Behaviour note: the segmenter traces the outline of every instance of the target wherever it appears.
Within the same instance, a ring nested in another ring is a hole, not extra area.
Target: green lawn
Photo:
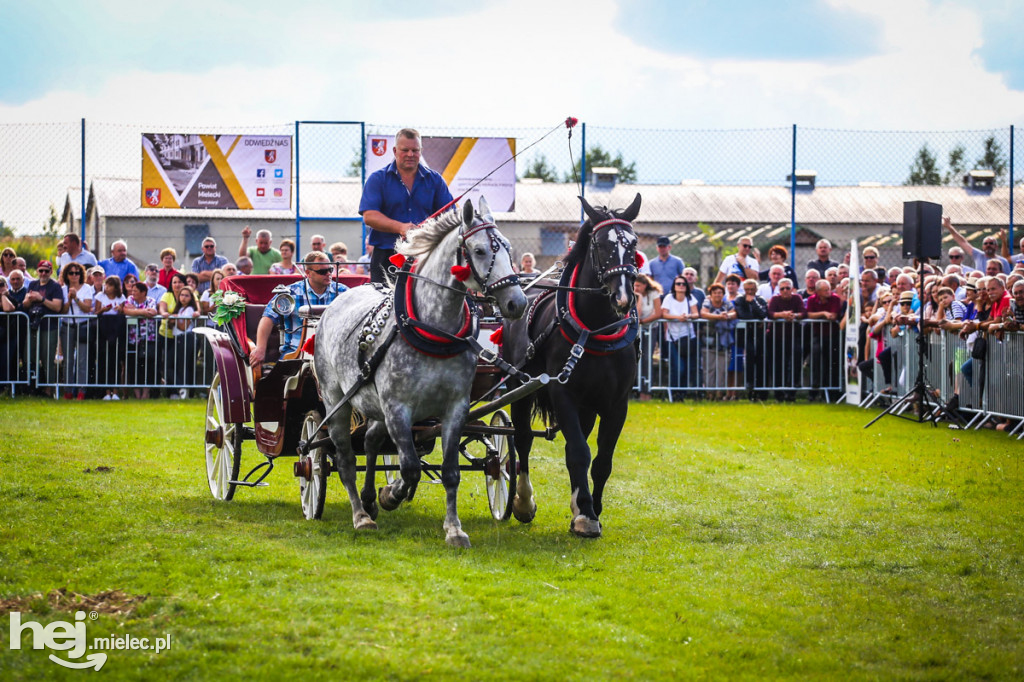
[[[1024,675],[1023,444],[991,431],[965,433],[887,418],[863,430],[873,412],[819,405],[634,403],[605,499],[604,538],[589,541],[572,538],[562,441],[539,442],[532,462],[540,512],[532,526],[490,520],[481,474],[464,473],[459,511],[474,548],[458,552],[443,545],[441,487],[422,484],[413,504],[379,518],[380,531],[357,536],[337,477],[332,479],[323,521],[302,520],[289,459],[270,475],[268,488],[241,490],[229,504],[211,500],[202,467],[203,402],[64,403],[21,398],[0,401],[0,598],[8,600],[63,588],[90,596],[110,590],[149,597],[130,615],[106,615],[88,623],[88,636],[173,637],[168,653],[112,651],[100,675],[117,678],[236,678],[240,671],[260,678],[469,679],[677,679],[684,678],[1021,679]],[[57,667],[25,637],[21,651],[8,651],[8,615],[0,615],[0,679],[36,679],[87,674]],[[44,624],[75,618],[36,597],[19,607]],[[249,443],[243,466],[257,462]]]

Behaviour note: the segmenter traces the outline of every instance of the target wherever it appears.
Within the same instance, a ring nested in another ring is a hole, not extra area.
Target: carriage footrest
[[[243,481],[235,481],[233,480],[228,483],[236,486],[253,487],[268,487],[270,483],[260,480],[250,482],[242,480]]]

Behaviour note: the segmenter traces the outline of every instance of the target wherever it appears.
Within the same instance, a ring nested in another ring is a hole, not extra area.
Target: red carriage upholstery
[[[274,288],[282,284],[288,285],[300,280],[301,275],[238,275],[221,280],[221,289],[227,291],[235,291],[244,295],[246,302],[246,314],[233,322],[240,338],[246,338],[255,341],[258,324],[265,306],[272,299]],[[366,283],[370,279],[365,275],[342,274],[335,277],[336,281],[350,288]],[[277,359],[279,345],[278,332],[276,328],[268,344],[267,361],[272,362]]]

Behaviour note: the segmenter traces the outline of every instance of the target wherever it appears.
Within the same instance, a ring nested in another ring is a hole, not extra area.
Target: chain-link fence
[[[938,202],[973,244],[980,245],[981,235],[1013,230],[1024,215],[1021,199],[1012,197],[1024,160],[1011,128],[959,131],[855,131],[792,127],[738,130],[664,130],[603,127],[582,123],[570,132],[563,125],[554,128],[418,127],[423,136],[515,138],[517,186],[514,211],[497,216],[518,255],[531,250],[542,268],[561,255],[581,216],[577,195],[582,193],[594,204],[623,208],[639,191],[644,201],[636,226],[644,251],[653,255],[656,236],[671,235],[674,253],[698,268],[705,284],[740,236],[751,236],[762,256],[772,244],[784,245],[800,276],[820,237],[830,238],[838,247],[831,257],[841,262],[850,239],[880,248],[882,265],[902,264],[902,203],[911,199]],[[197,243],[208,233],[219,240],[219,251],[234,258],[242,226],[271,229],[276,240],[299,236],[303,252],[309,235],[324,234],[328,243],[345,240],[356,255],[365,232],[357,214],[368,135],[392,136],[402,126],[359,122],[308,121],[245,127],[81,123],[0,125],[0,221],[20,234],[34,234],[49,220],[51,204],[67,228],[81,229],[82,206],[88,204],[84,234],[100,259],[115,239],[127,239],[130,256],[140,263],[154,261],[165,245],[176,248],[180,262],[198,255]],[[290,210],[142,209],[140,136],[149,133],[285,135],[294,138]],[[1012,238],[1015,254],[1022,236],[1018,230]],[[944,253],[952,242],[944,235]]]

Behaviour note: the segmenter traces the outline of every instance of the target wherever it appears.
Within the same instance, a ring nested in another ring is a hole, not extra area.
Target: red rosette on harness
[[[503,342],[503,327],[500,327],[491,333],[489,337],[490,341],[496,345],[501,346]]]
[[[645,257],[641,252],[637,251],[635,254],[635,264],[638,269],[643,267],[645,263]]]
[[[399,269],[403,268],[406,261],[406,257],[402,254],[396,253],[389,258],[389,262],[391,262],[395,267]]]
[[[302,351],[310,355],[314,355],[315,341],[316,336],[315,333],[313,335],[309,336],[305,342],[302,347]]]
[[[470,267],[463,265],[453,265],[450,270],[452,275],[460,282],[465,282],[471,275],[471,271]]]
[[[570,129],[574,128],[578,123],[578,118],[570,116],[566,118],[565,123],[566,127]]]

